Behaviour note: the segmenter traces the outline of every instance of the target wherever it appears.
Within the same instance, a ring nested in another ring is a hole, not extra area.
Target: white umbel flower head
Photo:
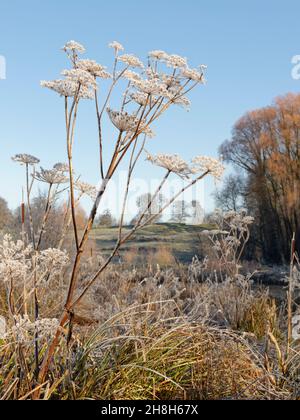
[[[53,168],[60,172],[65,173],[69,172],[69,166],[68,164],[59,162],[60,163],[56,163]]]
[[[94,99],[95,91],[88,88],[84,86],[80,86],[76,82],[69,80],[56,80],[52,81],[42,81],[41,86],[52,90],[58,94],[63,97],[75,97],[75,96],[79,99],[85,99],[92,100]]]
[[[130,54],[125,54],[123,55],[118,57],[118,60],[126,64],[131,67],[136,68],[144,68],[144,66],[140,59],[134,55]]]
[[[137,73],[133,71],[130,70],[126,70],[123,74],[123,78],[127,79],[128,81],[133,82],[139,81],[141,80],[141,76]]]
[[[169,56],[165,51],[159,50],[156,50],[149,52],[149,57],[153,59],[161,61],[162,60],[166,60]]]
[[[167,66],[175,69],[180,68],[184,68],[188,67],[187,59],[182,57],[178,55],[168,55],[165,59]]]
[[[149,95],[145,94],[147,93],[139,92],[134,92],[129,95],[132,100],[141,106],[146,106],[148,99]]]
[[[198,156],[194,158],[192,162],[194,166],[192,168],[193,173],[207,172],[211,174],[216,180],[221,180],[224,174],[225,169],[223,165],[219,160],[204,156]]]
[[[131,115],[126,112],[113,111],[112,109],[108,108],[107,107],[107,112],[111,121],[116,128],[118,129],[122,132],[130,132],[134,131],[137,127],[139,122],[135,115]]]
[[[13,161],[21,164],[22,165],[26,165],[33,166],[41,162],[40,161],[38,158],[28,154],[18,154],[13,157],[12,158]]]
[[[23,241],[20,240],[15,242],[10,235],[5,235],[0,245],[0,281],[8,282],[12,280],[16,282],[20,281],[23,282],[26,277],[31,269],[31,261],[30,257],[32,252],[32,246],[26,246]]]
[[[201,83],[205,82],[204,81],[204,76],[203,72],[199,71],[196,69],[184,68],[181,73],[182,77],[186,78],[187,79],[191,80]]]
[[[141,120],[134,115],[129,114],[124,111],[114,111],[107,107],[107,112],[111,121],[116,128],[122,132],[127,132],[127,137],[135,134],[139,134],[143,133],[150,138],[154,138],[155,134],[150,128],[147,124],[145,120]]]
[[[46,319],[48,318],[39,319],[35,321],[31,321],[27,314],[23,316],[19,315],[15,317],[15,321],[13,326],[9,329],[7,331],[4,338],[6,340],[13,340],[20,344],[31,344],[34,342],[37,332],[40,340],[48,340],[54,337],[59,327],[59,323],[58,319]]]
[[[72,40],[68,42],[63,46],[62,50],[66,52],[74,52],[82,54],[86,51],[84,46],[77,42],[73,40]]]
[[[109,48],[110,48],[114,49],[117,54],[120,51],[124,51],[124,49],[123,45],[116,41],[114,41],[109,44]]]
[[[94,77],[98,77],[104,79],[108,79],[112,77],[106,70],[106,67],[99,64],[95,61],[94,60],[84,59],[86,60],[82,60],[78,61],[76,65],[78,69],[80,69],[85,71],[89,73]]]
[[[143,80],[141,79],[139,80],[133,81],[134,86],[140,91],[149,95],[162,96],[167,96],[170,94],[169,93],[165,84],[156,79]]]
[[[177,95],[174,96],[170,95],[170,100],[173,104],[182,106],[188,108],[191,106],[191,101],[185,96],[181,96],[177,94]]]
[[[66,252],[58,249],[52,249],[52,248],[40,252],[37,258],[37,265],[39,270],[44,273],[51,273],[52,276],[60,275],[65,267],[66,268],[69,262],[69,258]]]
[[[80,68],[75,68],[77,69],[65,70],[61,74],[66,77],[66,80],[73,82],[84,87],[88,89],[97,89],[97,83],[92,75],[92,74],[87,71]]]
[[[78,181],[75,183],[75,187],[78,192],[82,195],[86,195],[90,197],[93,200],[95,200],[97,196],[97,188],[94,186],[84,182]]]
[[[147,159],[150,162],[155,165],[163,168],[178,175],[183,178],[187,178],[191,175],[191,171],[188,164],[178,155],[159,154],[155,156],[148,154]]]
[[[41,182],[43,182],[51,185],[67,183],[68,179],[61,170],[58,170],[54,168],[50,170],[45,170],[47,169],[40,168],[40,171],[35,173],[35,179]]]

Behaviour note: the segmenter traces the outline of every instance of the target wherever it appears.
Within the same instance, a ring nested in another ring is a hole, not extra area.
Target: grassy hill
[[[135,254],[143,261],[146,257],[150,259],[156,254],[159,259],[163,257],[168,258],[172,255],[178,260],[183,263],[190,262],[195,255],[199,253],[199,234],[208,226],[195,226],[169,223],[148,226],[135,234],[131,241],[124,245],[121,252],[121,257],[130,259],[130,254],[133,260]],[[91,238],[97,249],[102,251],[106,255],[111,252],[118,236],[118,228],[101,227],[93,230]],[[125,228],[124,233],[128,232],[130,228]]]

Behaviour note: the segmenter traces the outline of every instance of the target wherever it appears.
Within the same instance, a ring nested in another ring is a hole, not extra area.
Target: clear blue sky
[[[9,160],[12,155],[23,152],[38,155],[45,167],[65,158],[65,150],[62,101],[55,95],[39,87],[39,80],[56,78],[66,64],[65,57],[58,49],[68,40],[74,39],[84,44],[88,50],[87,57],[96,59],[103,64],[110,64],[111,51],[106,48],[109,41],[116,40],[125,45],[127,51],[145,57],[150,50],[161,49],[188,57],[193,66],[204,63],[208,65],[208,84],[192,95],[193,104],[190,114],[180,109],[173,111],[163,119],[151,146],[153,152],[176,152],[188,158],[196,154],[217,155],[218,146],[229,136],[234,123],[245,111],[267,105],[277,96],[291,91],[296,92],[300,90],[300,82],[291,78],[291,57],[300,53],[300,0],[253,0],[249,1],[231,0],[171,0],[116,0],[112,1],[92,0],[0,0],[0,55],[5,56],[7,63],[7,80],[0,80],[0,195],[6,198],[12,208],[19,203],[23,171]],[[77,169],[87,181],[94,183],[98,181],[97,172],[91,169],[97,165],[95,154],[89,151],[92,146],[96,148],[96,132],[88,125],[90,108],[88,104],[82,110],[78,141],[87,144],[86,148],[81,147],[76,156]],[[140,170],[141,176],[148,177],[150,168]],[[213,185],[208,184],[206,192],[208,198]]]

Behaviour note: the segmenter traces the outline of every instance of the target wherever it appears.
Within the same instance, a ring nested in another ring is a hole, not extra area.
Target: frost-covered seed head
[[[136,68],[144,68],[144,66],[140,59],[134,55],[130,54],[125,54],[123,55],[118,57],[118,60],[126,64],[131,67]]]
[[[63,46],[62,50],[66,52],[74,52],[83,54],[86,50],[85,50],[84,46],[77,42],[73,40],[72,40],[68,42]]]
[[[97,63],[96,61],[87,59],[85,60],[81,60],[77,62],[76,67],[89,73],[94,77],[98,77],[104,79],[108,79],[112,77],[106,70],[106,67],[103,66]]]
[[[129,95],[132,100],[138,104],[142,106],[146,106],[149,96],[149,95],[142,92],[134,92]]]
[[[21,164],[22,165],[26,165],[33,166],[39,163],[40,161],[39,159],[31,155],[27,154],[18,154],[13,157],[12,158],[13,161]]]
[[[225,169],[223,165],[219,160],[204,156],[199,156],[195,158],[192,160],[193,165],[192,169],[193,173],[208,172],[217,180],[220,180],[223,176]]]
[[[10,329],[9,328],[4,336],[4,340],[16,341],[16,343],[26,345],[32,344],[35,340],[36,333],[38,335],[40,340],[48,340],[54,337],[59,327],[59,323],[58,319],[39,319],[36,321],[31,321],[27,314],[23,316],[19,315],[15,317],[15,323]]]
[[[15,242],[10,235],[5,235],[0,246],[0,281],[7,282],[11,280],[23,282],[26,277],[30,271],[32,267],[30,258],[32,251],[32,246],[26,246],[23,241],[19,240]]]
[[[169,56],[165,51],[159,50],[156,50],[149,52],[149,57],[153,59],[161,61],[162,60],[166,60]]]
[[[109,44],[109,48],[115,49],[114,50],[118,53],[120,51],[124,51],[124,49],[123,45],[116,41],[114,41]]]
[[[144,80],[140,79],[140,80],[133,81],[133,84],[140,92],[145,93],[149,95],[162,96],[166,96],[166,98],[169,94],[169,93],[165,84],[159,81],[154,79],[148,80]]]
[[[134,82],[139,81],[141,80],[141,76],[137,73],[133,71],[129,70],[126,70],[123,74],[123,78],[124,78],[130,81],[130,82]]]
[[[36,180],[52,185],[59,184],[67,183],[68,182],[68,178],[61,171],[54,168],[50,170],[46,170],[41,167],[39,172],[36,172],[35,177]]]
[[[165,60],[168,67],[177,68],[184,68],[188,67],[187,59],[182,57],[178,55],[168,55]]]
[[[75,68],[77,69],[71,69],[63,70],[61,75],[65,76],[67,81],[70,81],[82,86],[88,89],[97,89],[97,83],[92,75],[92,74],[87,71],[80,68]]]
[[[38,268],[41,272],[45,273],[49,273],[53,276],[61,274],[64,268],[66,268],[69,263],[69,258],[66,252],[58,249],[51,248],[40,252],[37,258],[37,262]]]
[[[94,186],[90,184],[79,181],[78,180],[75,184],[75,187],[78,192],[82,195],[86,195],[90,197],[93,200],[95,200],[97,196],[97,188]]]
[[[60,172],[65,173],[69,172],[69,166],[68,164],[59,162],[59,163],[56,164],[52,167],[55,169]]]
[[[181,76],[188,79],[199,82],[200,83],[204,81],[204,76],[203,72],[200,72],[196,69],[184,68],[181,73]]]
[[[180,176],[186,178],[190,176],[191,172],[189,166],[181,157],[177,155],[173,155],[159,154],[155,156],[148,154],[147,159],[150,162],[155,165],[163,168]]]
[[[80,86],[75,81],[67,80],[54,80],[52,81],[42,81],[41,86],[52,90],[58,94],[63,97],[76,97],[79,99],[84,99],[93,100],[95,95],[94,90],[91,90],[85,86]]]
[[[130,132],[135,131],[138,125],[139,121],[136,117],[135,115],[131,115],[126,112],[113,111],[112,109],[108,108],[107,111],[108,114],[110,119],[114,126],[122,132]]]

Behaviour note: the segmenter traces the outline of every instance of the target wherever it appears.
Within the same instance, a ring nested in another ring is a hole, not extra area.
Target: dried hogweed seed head
[[[31,321],[28,315],[21,316],[21,315],[15,316],[14,325],[9,329],[7,331],[5,335],[5,340],[14,340],[17,344],[30,345],[35,341],[35,337],[38,332],[39,340],[47,340],[54,337],[59,327],[59,323],[58,319],[39,319],[36,321]]]
[[[162,96],[166,96],[166,98],[169,94],[168,90],[166,85],[160,81],[156,79],[152,79],[146,80],[141,79],[139,80],[135,80],[134,79],[133,84],[140,92],[145,93],[149,95]]]
[[[71,69],[63,70],[61,75],[65,76],[67,81],[70,81],[88,89],[97,89],[97,83],[95,79],[92,75],[92,74],[87,71],[80,68],[75,68],[77,69]]]
[[[163,168],[180,176],[181,177],[188,178],[191,174],[191,172],[189,166],[180,156],[176,155],[171,155],[161,154],[154,156],[148,154],[147,159],[150,162],[155,165]]]
[[[61,170],[58,170],[54,168],[50,170],[46,170],[41,167],[39,172],[36,172],[35,177],[36,180],[52,185],[59,184],[63,184],[68,182],[68,179]]]
[[[192,168],[193,173],[208,172],[217,180],[220,180],[223,176],[225,169],[223,165],[219,160],[204,156],[196,156],[198,157],[194,158],[192,162],[194,166]]]
[[[96,61],[87,59],[85,60],[81,60],[77,62],[76,67],[89,73],[94,77],[98,77],[104,79],[108,79],[112,77],[106,70],[106,67],[103,66],[97,63]]]
[[[84,46],[77,42],[73,40],[67,42],[62,48],[63,51],[68,52],[74,52],[83,54],[86,50],[85,50]]]
[[[188,79],[195,81],[200,82],[200,83],[204,81],[204,74],[196,69],[184,68],[181,73],[181,76]]]
[[[139,122],[135,115],[131,115],[126,112],[113,111],[112,109],[108,108],[107,107],[107,112],[111,121],[116,128],[123,132],[130,132],[134,131],[137,127]]]
[[[0,281],[7,282],[12,280],[16,282],[24,282],[24,280],[32,268],[31,260],[32,246],[26,246],[23,241],[19,240],[15,242],[10,235],[5,235],[0,246]]]
[[[95,91],[88,88],[84,86],[80,86],[80,89],[78,85],[75,81],[67,80],[55,80],[51,81],[41,81],[41,86],[52,90],[58,94],[63,97],[75,97],[75,96],[79,99],[85,99],[92,100],[94,99]]]
[[[120,51],[124,51],[124,49],[123,45],[116,41],[114,41],[109,44],[109,48],[111,48],[115,50],[117,54]]]
[[[185,96],[176,95],[174,96],[170,95],[170,100],[173,104],[182,106],[188,108],[191,106],[191,101]]]
[[[148,98],[149,100],[149,95],[145,93],[141,92],[134,92],[129,95],[129,96],[133,101],[142,106],[146,106],[147,104]]]
[[[123,78],[124,78],[130,81],[131,82],[139,81],[141,80],[141,76],[137,73],[133,71],[129,70],[126,70],[123,74]]]
[[[152,139],[155,135],[154,132],[147,126],[145,120],[141,120],[134,115],[129,114],[124,111],[114,111],[107,107],[107,112],[112,123],[121,133],[126,132],[130,136],[137,132],[139,133],[143,133]]]
[[[52,167],[55,169],[60,172],[66,173],[69,172],[69,166],[68,164],[59,162],[59,163],[56,164]]]
[[[39,270],[45,273],[49,273],[53,276],[61,274],[64,268],[66,268],[69,263],[69,258],[66,252],[56,249],[52,248],[40,252],[37,258],[37,265]]]
[[[169,56],[165,51],[159,50],[156,50],[149,52],[149,57],[156,60],[166,60]]]
[[[40,161],[39,159],[31,155],[27,154],[18,154],[13,157],[12,158],[13,161],[21,164],[22,165],[28,165],[33,166],[39,163]]]
[[[136,68],[144,68],[144,66],[140,59],[134,55],[130,54],[125,54],[123,55],[118,57],[118,61],[120,61],[126,64],[131,67]]]
[[[165,60],[168,67],[177,68],[184,68],[188,67],[187,59],[175,54],[173,55],[168,55]]]
[[[78,192],[82,195],[86,195],[90,197],[93,201],[94,200],[97,198],[97,188],[94,186],[87,183],[81,182],[82,181],[78,181],[75,183],[75,187]]]
[[[178,77],[173,76],[168,74],[167,74],[164,73],[151,76],[157,79],[160,80],[165,84],[169,91],[171,88],[178,93],[182,88],[181,82]],[[152,77],[150,76],[149,76],[150,79]]]

